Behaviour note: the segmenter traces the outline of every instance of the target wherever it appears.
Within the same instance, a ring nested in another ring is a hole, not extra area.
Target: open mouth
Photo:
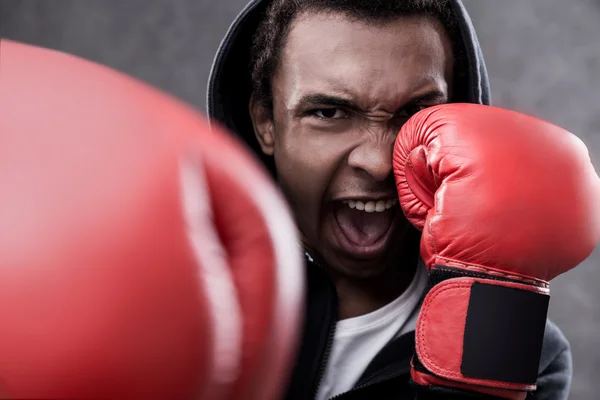
[[[397,199],[393,198],[374,200],[346,200],[334,202],[333,214],[335,221],[335,227],[334,231],[339,245],[347,252],[357,257],[368,258],[379,256],[386,247],[396,224],[399,208]]]

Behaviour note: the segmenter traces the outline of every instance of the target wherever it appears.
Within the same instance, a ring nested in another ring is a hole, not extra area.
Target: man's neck
[[[398,254],[382,274],[371,278],[359,278],[342,275],[328,268],[326,264],[315,258],[315,260],[329,275],[333,282],[337,292],[338,300],[338,316],[339,320],[356,317],[370,313],[379,309],[393,301],[403,294],[412,282],[418,266],[419,254],[420,233],[415,228],[409,228],[405,234]],[[305,240],[302,240],[302,246],[311,258],[318,253],[314,252]]]
[[[389,268],[381,275],[377,277],[366,279],[353,279],[341,276],[332,276],[337,291],[339,302],[339,320],[346,319],[368,314],[388,304],[400,296],[408,287],[412,281],[418,264],[414,261],[414,257],[405,257],[401,260],[397,260],[393,268]]]

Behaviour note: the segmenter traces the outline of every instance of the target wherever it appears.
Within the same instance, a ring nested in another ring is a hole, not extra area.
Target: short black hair
[[[370,23],[378,23],[387,22],[403,16],[418,15],[428,15],[437,18],[442,24],[453,42],[455,63],[459,63],[461,58],[461,47],[455,44],[455,39],[458,35],[455,15],[448,0],[273,0],[260,23],[252,41],[250,69],[253,91],[256,100],[268,109],[272,109],[272,101],[271,80],[279,64],[281,52],[290,30],[291,24],[298,15],[305,12],[322,12],[341,13],[353,19]]]

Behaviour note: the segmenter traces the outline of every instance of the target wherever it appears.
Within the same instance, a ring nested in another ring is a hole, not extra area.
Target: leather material
[[[285,385],[301,322],[303,287],[303,268],[293,221],[286,205],[267,175],[236,141],[216,128],[213,132],[200,114],[173,98],[113,70],[69,55],[2,39],[0,110],[0,333],[0,393],[12,398],[211,399],[277,399]]]
[[[514,390],[529,391],[535,390],[535,384],[521,384],[470,378],[461,372],[461,365],[463,358],[463,352],[464,334],[471,289],[474,282],[484,283],[530,291],[547,295],[549,290],[528,285],[484,279],[465,277],[445,280],[432,288],[425,297],[417,323],[415,343],[417,355],[423,366],[436,375],[440,377],[475,385]]]
[[[472,104],[451,104],[428,108],[414,115],[401,129],[394,148],[394,171],[402,209],[409,220],[423,231],[421,254],[430,269],[439,257],[548,281],[578,264],[590,255],[600,237],[600,181],[592,165],[585,145],[574,135],[561,128],[544,121],[512,111]]]
[[[525,289],[548,295],[548,281],[574,267],[588,257],[600,240],[600,180],[592,165],[585,145],[573,134],[547,122],[512,111],[472,104],[449,104],[428,108],[414,115],[402,128],[397,137],[393,155],[394,173],[402,210],[411,223],[422,231],[421,255],[430,271],[435,265],[447,266],[461,272],[466,278],[452,278],[434,285],[426,297],[417,325],[417,358],[431,375],[412,370],[423,384],[456,387],[472,385],[471,389],[485,394],[484,387],[515,390],[512,395],[519,397],[526,391],[535,389],[534,383],[522,384],[492,380],[473,379],[463,375],[460,368],[463,357],[463,343],[471,282],[488,276],[490,284]]]

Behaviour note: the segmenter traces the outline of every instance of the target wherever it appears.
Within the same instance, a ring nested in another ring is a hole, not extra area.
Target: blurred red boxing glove
[[[415,115],[404,125],[397,138],[394,153],[394,170],[401,206],[408,219],[422,231],[421,255],[430,271],[430,290],[424,300],[416,328],[416,356],[413,360],[412,378],[419,385],[457,388],[513,399],[524,398],[527,391],[535,390],[549,296],[548,281],[574,267],[590,255],[600,237],[600,181],[591,164],[586,147],[576,136],[552,124],[508,110],[472,104],[452,104],[429,108]]]
[[[197,399],[276,399],[285,383],[299,325],[303,284],[302,265],[292,220],[273,184],[230,136],[210,131],[205,120],[189,108],[170,97],[110,69],[62,53],[1,40],[0,72],[0,394],[15,398]]]

